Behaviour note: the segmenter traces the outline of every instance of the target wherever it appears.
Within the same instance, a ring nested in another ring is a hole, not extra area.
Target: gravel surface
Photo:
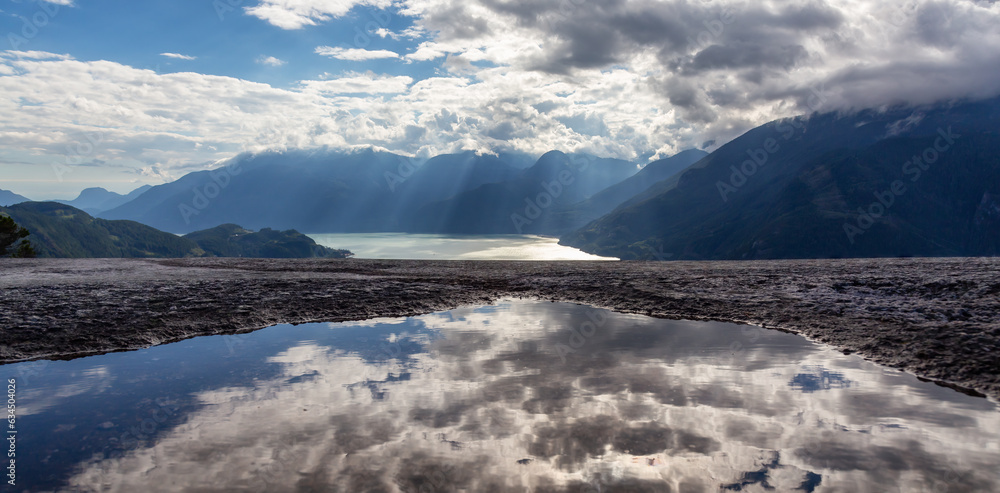
[[[971,259],[877,259],[728,262],[561,262],[200,259],[165,260],[75,259],[0,260],[0,363],[43,358],[66,358],[111,351],[142,348],[200,335],[245,332],[280,323],[357,320],[375,317],[410,316],[513,297],[572,302],[664,318],[742,322],[799,333],[813,339],[966,392],[1000,398],[1000,258]]]

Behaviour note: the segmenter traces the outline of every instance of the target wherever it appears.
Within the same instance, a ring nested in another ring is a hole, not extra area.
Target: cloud
[[[392,51],[386,50],[369,50],[357,48],[347,48],[324,46],[320,46],[315,49],[315,53],[324,56],[336,59],[352,61],[361,61],[390,58],[399,58],[398,54]]]
[[[180,54],[166,52],[159,55],[170,58],[185,60],[195,60],[197,57]]]
[[[244,8],[247,13],[280,28],[288,30],[300,29],[307,26],[313,26],[331,19],[342,17],[352,10],[355,6],[366,6],[378,8],[387,8],[391,6],[393,0],[262,0],[258,5]]]
[[[631,159],[658,158],[710,142],[709,150],[768,120],[808,112],[924,103],[959,98],[986,98],[1000,93],[1000,3],[963,1],[909,1],[901,7],[865,0],[732,1],[628,0],[597,2],[550,0],[400,0],[392,8],[393,19],[406,18],[406,24],[386,24],[371,37],[408,36],[414,39],[398,51],[319,46],[316,54],[359,63],[380,59],[402,59],[392,74],[357,72],[322,76],[280,88],[233,78],[196,74],[156,74],[108,61],[80,62],[66,55],[10,51],[0,53],[0,120],[6,152],[29,154],[42,161],[60,157],[81,132],[101,128],[111,142],[98,158],[137,167],[156,165],[169,174],[209,164],[244,149],[375,146],[402,153],[424,155],[465,150],[518,151],[536,155],[554,149]],[[264,0],[247,10],[270,9],[287,17],[284,26],[316,24],[349,14],[355,6],[388,7],[388,0],[332,2]]]
[[[947,483],[962,491],[996,491],[997,419],[994,407],[928,394],[917,380],[860,364],[854,358],[777,331],[743,332],[731,324],[658,320],[562,304],[518,302],[515,307],[464,308],[417,317],[402,324],[343,323],[330,333],[363,334],[366,345],[337,344],[354,337],[311,337],[282,346],[245,335],[227,366],[243,369],[266,365],[273,373],[172,394],[159,389],[156,402],[173,418],[146,443],[123,450],[113,458],[97,452],[73,469],[70,488],[101,484],[111,491],[133,491],[168,482],[177,490],[249,489],[262,484],[295,484],[307,477],[311,489],[326,491],[659,491],[760,490],[754,482],[777,491],[808,490],[809,483],[842,490],[888,490],[903,484],[930,491]],[[863,387],[846,391],[833,385],[800,385],[818,382],[863,382]],[[129,417],[116,419],[105,436],[121,436]],[[107,385],[86,388],[92,394],[108,393]],[[752,337],[736,354],[728,346]]]
[[[404,58],[409,61],[428,61],[447,56],[447,52],[437,49],[435,43],[426,42],[420,44],[415,52],[406,55]]]
[[[408,76],[380,76],[369,72],[365,74],[352,73],[340,78],[318,81],[304,81],[302,85],[305,92],[311,92],[323,94],[345,94],[356,93],[367,94],[400,93],[405,92],[414,79]]]
[[[74,58],[67,54],[58,54],[41,51],[16,51],[10,50],[8,51],[0,52],[0,58],[15,58],[22,59],[45,60],[70,60]]]
[[[256,59],[255,62],[262,65],[266,65],[274,67],[278,67],[282,66],[286,64],[286,62],[275,57],[271,56],[266,56],[262,55]]]

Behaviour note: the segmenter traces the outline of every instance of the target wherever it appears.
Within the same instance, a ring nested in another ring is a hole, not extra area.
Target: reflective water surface
[[[383,233],[353,233],[349,234],[308,234],[312,239],[323,246],[350,250],[356,258],[367,259],[473,260],[618,260],[617,258],[596,256],[572,247],[559,245],[557,238],[529,235],[462,235]]]
[[[203,337],[150,349],[58,362],[37,362],[0,366],[0,376],[18,378],[18,490],[106,491],[579,492],[817,491],[1000,491],[1000,414],[996,405],[821,347],[795,335],[730,324],[661,320],[573,305],[532,301],[514,301],[411,318],[275,327],[244,335]]]

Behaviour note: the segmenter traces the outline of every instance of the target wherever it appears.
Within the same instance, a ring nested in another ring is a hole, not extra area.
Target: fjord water
[[[669,491],[997,491],[1000,459],[1000,412],[994,403],[889,370],[786,333],[733,324],[662,320],[561,303],[511,301],[409,318],[277,326],[244,335],[202,337],[153,348],[64,361],[19,363],[0,367],[3,377],[18,379],[18,487],[30,490],[107,491],[520,491],[548,492]]]
[[[390,233],[356,233],[352,234],[308,234],[316,243],[323,246],[350,250],[356,258],[369,259],[455,260],[618,260],[615,258],[592,255],[572,247],[559,245],[556,238],[533,235],[457,235]]]

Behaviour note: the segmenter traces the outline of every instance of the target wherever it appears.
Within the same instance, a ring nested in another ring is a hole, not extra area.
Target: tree
[[[0,215],[0,257],[29,258],[35,257],[36,253],[33,248],[26,239],[30,234],[28,230],[17,225],[10,216]]]

